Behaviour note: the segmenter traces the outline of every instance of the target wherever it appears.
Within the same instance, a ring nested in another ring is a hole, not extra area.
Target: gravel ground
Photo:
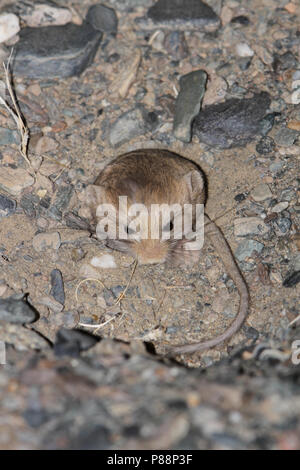
[[[171,19],[164,3],[145,0],[109,0],[98,10],[88,10],[96,1],[57,1],[57,12],[41,18],[35,16],[29,2],[0,5],[0,53],[4,58],[13,44],[17,55],[12,66],[16,95],[30,132],[29,155],[31,170],[18,150],[19,137],[14,120],[2,106],[0,112],[0,340],[6,344],[6,364],[0,366],[0,448],[211,449],[299,449],[299,368],[291,358],[293,341],[300,339],[299,324],[300,238],[299,166],[300,150],[300,36],[298,3],[285,0],[209,1],[210,10],[193,11],[193,18],[187,18],[179,8],[178,19]],[[195,268],[171,269],[164,266],[138,266],[133,273],[133,258],[111,250],[91,236],[84,225],[78,230],[79,195],[112,158],[134,148],[167,148],[197,162],[207,175],[209,195],[206,211],[223,230],[251,291],[251,310],[244,327],[227,343],[204,353],[164,360],[164,346],[215,337],[231,323],[238,308],[238,293],[210,244],[204,246],[199,264]],[[2,13],[18,16],[20,30],[16,37],[16,20],[11,19],[12,37],[1,40],[1,17]],[[48,46],[47,53],[41,51],[36,28],[59,28],[49,35],[42,31]],[[119,304],[116,300],[132,276],[125,296]],[[191,78],[200,76],[206,87],[205,91]],[[58,48],[59,34],[64,34],[65,42]],[[77,27],[65,26],[71,20]],[[206,73],[187,75],[200,70]]]

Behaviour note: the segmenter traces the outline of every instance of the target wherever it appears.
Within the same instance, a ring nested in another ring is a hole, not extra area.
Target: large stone
[[[153,29],[162,28],[176,30],[214,31],[220,26],[220,21],[218,17],[211,7],[199,0],[158,0],[148,11],[146,17],[138,18],[136,19],[136,23],[145,29]]]
[[[205,87],[207,79],[207,75],[205,71],[201,70],[197,70],[181,77],[180,80],[180,91],[176,101],[174,124],[174,134],[176,137],[184,142],[189,142],[191,139],[191,125],[194,118],[199,113],[202,100],[205,91]]]
[[[201,141],[214,147],[227,148],[244,145],[260,132],[260,124],[266,113],[271,101],[267,92],[261,92],[248,99],[230,99],[222,103],[208,106],[198,114],[194,121],[193,128],[194,134],[198,136]]]
[[[20,35],[20,39],[16,47],[16,51],[13,69],[16,74],[32,78],[66,77],[79,75],[91,64],[93,60],[102,37],[102,32],[95,30],[89,23],[85,22],[80,26],[70,23],[64,25],[40,27],[35,28],[27,27],[21,30]]]

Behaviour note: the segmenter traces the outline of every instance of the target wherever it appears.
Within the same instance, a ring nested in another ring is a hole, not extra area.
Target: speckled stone
[[[254,97],[249,99],[238,99],[234,98],[221,103],[209,106],[202,110],[194,120],[193,129],[193,133],[203,142],[214,147],[227,148],[244,145],[260,132],[260,123],[266,113],[271,101],[269,95],[265,92],[254,94]]]

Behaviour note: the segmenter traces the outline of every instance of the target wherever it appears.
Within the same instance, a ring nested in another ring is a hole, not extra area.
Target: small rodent
[[[87,218],[95,231],[98,220],[96,214],[96,210],[99,205],[105,203],[112,204],[117,210],[119,202],[119,196],[127,196],[128,206],[137,203],[141,203],[148,207],[152,204],[193,204],[205,204],[206,198],[206,191],[205,178],[201,169],[193,162],[177,154],[167,150],[155,149],[141,149],[121,155],[104,168],[96,179],[93,185],[88,185],[82,196],[81,215]],[[208,349],[228,340],[232,335],[238,331],[247,316],[249,304],[249,296],[247,286],[221,231],[205,213],[204,217],[205,223],[204,234],[208,237],[223,263],[227,272],[234,282],[240,295],[239,311],[234,321],[224,333],[212,339],[202,342],[172,347],[167,351],[172,354],[191,353]],[[167,263],[177,265],[184,263],[193,264],[199,259],[199,250],[185,250],[187,239],[175,240],[165,240],[159,239],[149,239],[131,240],[109,239],[105,242],[111,248],[128,253],[134,256],[140,264]],[[169,229],[173,225],[170,219]]]

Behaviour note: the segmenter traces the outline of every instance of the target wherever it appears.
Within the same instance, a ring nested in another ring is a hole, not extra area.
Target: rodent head
[[[81,198],[82,202],[80,214],[88,219],[96,229],[97,236],[102,239],[107,236],[107,245],[112,248],[121,251],[127,252],[136,258],[140,264],[168,263],[174,265],[185,263],[192,264],[198,259],[199,251],[195,250],[186,250],[186,244],[191,240],[179,235],[184,231],[182,210],[185,204],[191,205],[193,211],[192,216],[192,226],[194,231],[195,224],[196,204],[203,204],[205,198],[204,179],[203,175],[193,163],[178,156],[179,161],[160,157],[160,162],[154,156],[143,158],[139,155],[131,158],[129,153],[126,160],[124,155],[106,167],[96,180],[96,184],[87,186]],[[115,232],[104,233],[110,223],[115,227]],[[115,208],[113,212],[105,210],[109,208],[108,204]]]

